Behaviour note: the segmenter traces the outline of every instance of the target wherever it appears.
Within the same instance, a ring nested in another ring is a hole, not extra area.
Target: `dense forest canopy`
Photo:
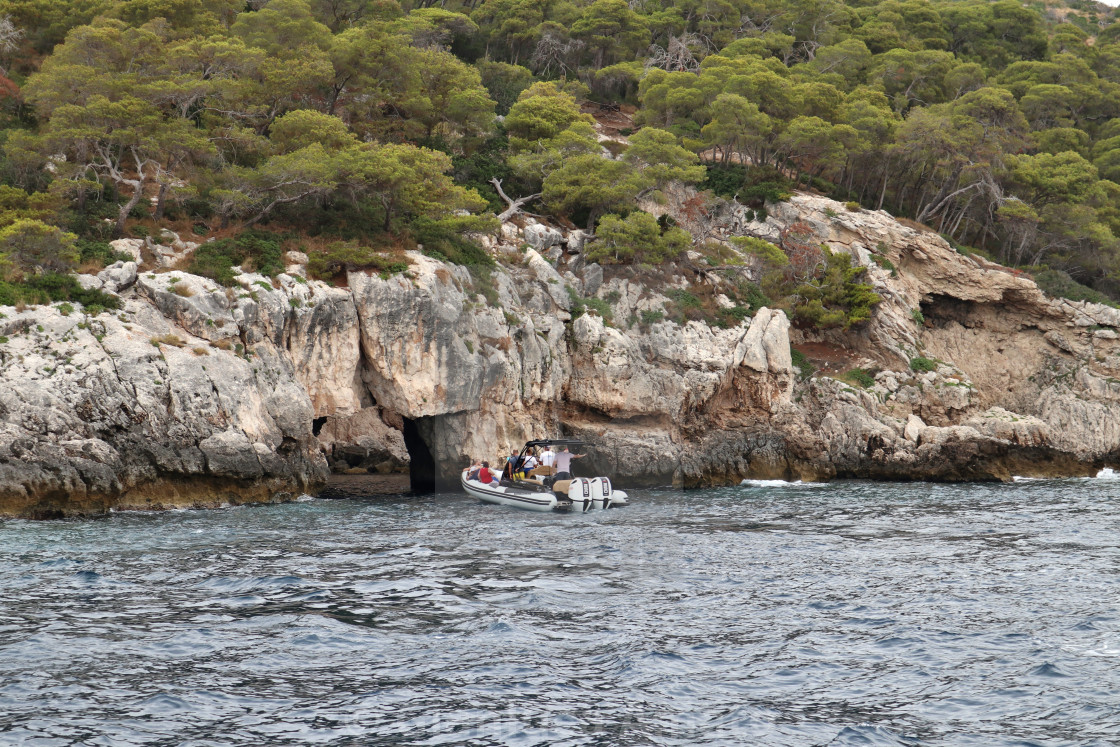
[[[703,241],[636,211],[638,201],[674,182],[692,183],[759,208],[800,185],[926,223],[958,245],[981,249],[1008,264],[1059,269],[1116,299],[1120,295],[1120,29],[1110,8],[1083,0],[1054,4],[977,0],[849,2],[822,0],[453,0],[439,4],[370,0],[0,0],[0,103],[4,126],[0,197],[0,276],[9,290],[37,276],[112,257],[102,242],[176,221],[205,233],[265,228],[350,242],[331,267],[369,265],[373,248],[419,241],[429,252],[471,265],[490,261],[467,236],[493,230],[511,198],[535,196],[534,210],[599,231],[594,257],[606,262],[659,262]],[[634,115],[626,143],[601,141],[589,104]]]

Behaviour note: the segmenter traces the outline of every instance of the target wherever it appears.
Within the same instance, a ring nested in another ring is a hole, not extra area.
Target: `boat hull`
[[[462,487],[468,494],[481,500],[489,503],[512,506],[526,510],[545,512],[556,510],[560,507],[560,501],[553,493],[521,490],[504,486],[494,486],[486,485],[479,481],[466,479],[468,473],[464,472],[461,478]]]
[[[589,510],[629,505],[626,492],[616,490],[612,492],[610,499],[604,500],[600,493],[593,498],[589,492],[585,495],[576,495],[582,491],[572,490],[565,496],[546,491],[533,491],[502,485],[488,485],[476,480],[468,479],[469,470],[464,470],[461,474],[461,485],[468,494],[485,502],[539,512],[560,511],[585,512]]]

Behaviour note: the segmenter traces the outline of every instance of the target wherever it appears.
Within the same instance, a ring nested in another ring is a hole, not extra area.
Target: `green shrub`
[[[749,310],[750,315],[753,316],[757,311],[763,307],[770,307],[774,305],[772,301],[758,284],[754,283],[745,283],[740,285],[738,294],[740,302],[745,304]]]
[[[862,281],[866,274],[865,267],[852,265],[852,257],[844,252],[833,253],[823,246],[819,249],[825,262],[812,264],[810,274],[798,276],[793,266],[772,271],[763,277],[763,286],[770,297],[780,299],[778,305],[786,309],[799,326],[825,329],[841,327],[846,329],[869,320],[873,307],[882,301],[871,285]]]
[[[234,285],[236,275],[231,268],[238,263],[236,256],[230,251],[232,242],[228,238],[203,244],[195,251],[188,267],[188,272],[210,278],[223,285],[230,286]]]
[[[524,67],[500,62],[493,62],[484,59],[475,63],[480,75],[481,81],[496,104],[496,114],[505,115],[516,101],[519,94],[533,83],[535,79],[531,71]]]
[[[782,267],[789,264],[789,258],[780,248],[770,242],[754,237],[743,236],[730,238],[731,243],[744,252],[756,258],[766,265],[772,267]]]
[[[565,288],[570,300],[571,308],[571,316],[573,321],[585,313],[586,307],[583,300],[575,290],[568,284]]]
[[[66,301],[80,303],[85,307],[86,312],[95,315],[106,309],[116,309],[121,306],[118,297],[96,290],[83,288],[73,276],[54,273],[45,273],[28,277],[21,282],[12,282],[0,281],[0,305],[13,306],[21,302],[29,305],[48,304],[54,302]]]
[[[750,307],[739,305],[729,308],[722,308],[718,311],[714,326],[725,328],[733,327],[739,325],[743,320],[751,317],[753,313]]]
[[[42,272],[56,273],[70,271],[79,259],[79,253],[76,247],[77,236],[38,220],[21,218],[0,229],[0,279],[18,281],[22,276],[37,274]]]
[[[79,254],[79,260],[81,264],[96,263],[105,267],[120,261],[132,261],[133,257],[128,254],[114,250],[107,242],[103,241],[87,239],[79,239],[76,244]]]
[[[860,203],[855,201],[846,202],[845,206],[848,211],[854,212],[858,212],[862,210],[862,207]]]
[[[1069,274],[1063,271],[1043,267],[1041,268],[1029,268],[1030,274],[1041,289],[1050,296],[1068,299],[1074,301],[1087,301],[1117,307],[1116,302],[1099,292],[1074,280]]]
[[[827,309],[820,299],[813,298],[795,305],[792,309],[794,321],[805,327],[825,329],[841,327],[845,326],[846,315],[843,309]]]
[[[257,230],[249,230],[235,237],[203,243],[195,251],[187,268],[188,272],[210,278],[227,287],[236,285],[236,274],[232,268],[238,266],[247,271],[252,270],[267,276],[274,276],[284,270],[281,237],[275,234]]]
[[[911,310],[911,315],[913,319],[919,326],[924,325],[925,319],[923,314],[919,307]]]
[[[634,211],[624,218],[614,215],[603,216],[596,230],[595,240],[586,251],[588,261],[606,264],[634,263],[657,264],[677,258],[691,245],[691,234],[666,222],[660,222],[647,212]]]
[[[610,304],[605,300],[595,297],[583,299],[586,310],[594,313],[604,320],[604,323],[609,324],[612,322],[613,310]]]
[[[890,272],[893,277],[897,277],[897,269],[888,257],[877,254],[873,254],[872,257],[876,264]]]
[[[765,210],[761,216],[757,215],[757,209],[768,203],[784,202],[791,197],[792,181],[777,169],[771,167],[755,166],[747,167],[733,164],[714,165],[709,164],[705,181],[699,185],[700,189],[707,189],[718,195],[730,198],[737,196],[738,202],[756,209],[756,219],[765,221]]]
[[[808,359],[803,352],[791,347],[791,359],[793,366],[799,370],[800,374],[800,378],[805,379],[810,377],[815,373],[816,369]]]
[[[850,383],[854,383],[862,388],[868,388],[872,386],[876,383],[873,373],[866,369],[856,368],[844,373],[841,379]]]
[[[477,266],[489,267],[495,264],[493,258],[476,242],[462,235],[464,231],[483,231],[493,227],[473,216],[461,218],[451,218],[438,220],[426,218],[417,219],[410,225],[410,232],[415,241],[423,247],[423,253],[434,258],[456,264],[470,267]]]
[[[919,356],[911,359],[910,365],[911,370],[915,372],[927,372],[936,371],[939,364],[937,360]]]
[[[640,323],[644,326],[649,326],[663,320],[665,316],[664,312],[660,310],[643,310],[640,314]]]
[[[384,279],[394,274],[399,274],[407,271],[410,265],[398,256],[387,256],[375,249],[352,242],[336,242],[323,250],[309,252],[307,270],[311,277],[322,280],[329,280],[343,272],[363,270],[372,270],[378,272]]]
[[[475,290],[484,297],[488,305],[492,307],[498,307],[499,303],[499,293],[493,278],[493,269],[491,266],[479,265],[474,265],[469,267],[470,272]]]
[[[699,298],[690,291],[681,289],[666,290],[664,294],[673,301],[680,310],[698,309],[702,308],[702,304]]]

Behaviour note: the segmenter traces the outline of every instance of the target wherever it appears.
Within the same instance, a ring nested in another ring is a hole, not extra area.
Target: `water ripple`
[[[460,495],[304,502],[251,509],[115,515],[96,522],[0,523],[0,745],[775,745],[1096,746],[1120,740],[1120,550],[1115,540],[1120,480],[1033,481],[977,486],[758,483],[704,492],[640,491],[628,509],[575,516],[543,516],[477,504]]]

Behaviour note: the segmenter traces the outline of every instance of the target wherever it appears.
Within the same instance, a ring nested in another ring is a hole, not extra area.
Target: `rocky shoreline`
[[[862,264],[881,299],[869,322],[849,331],[797,329],[780,310],[762,309],[730,329],[660,319],[673,291],[688,287],[681,267],[656,276],[586,263],[583,234],[525,219],[505,223],[499,236],[482,238],[499,263],[485,285],[468,270],[410,251],[407,275],[350,274],[339,288],[306,278],[306,257],[289,252],[287,272],[274,279],[244,273],[233,290],[181,271],[138,271],[136,262],[119,263],[81,282],[120,295],[122,310],[92,316],[58,305],[0,312],[0,516],[54,517],[139,509],[285,500],[320,488],[332,471],[408,472],[419,486],[452,483],[468,458],[504,453],[524,440],[564,432],[598,444],[595,465],[623,483],[695,486],[735,483],[745,478],[932,480],[1006,480],[1014,476],[1081,476],[1120,462],[1120,309],[1047,297],[1026,275],[957,252],[936,234],[875,211],[853,211],[820,196],[797,194],[760,222],[730,202],[700,217],[684,208],[692,195],[682,188],[663,205],[643,206],[715,241],[742,234],[775,240],[794,222],[810,226],[816,239]],[[136,239],[117,243],[153,267],[177,261],[194,248],[176,240],[160,254]],[[854,368],[878,370],[873,382],[855,385],[841,375]],[[718,297],[720,278],[707,276],[690,255],[691,272]],[[794,365],[792,349],[820,364],[815,376]],[[585,298],[611,314],[572,314]],[[931,365],[913,370],[916,357]]]

